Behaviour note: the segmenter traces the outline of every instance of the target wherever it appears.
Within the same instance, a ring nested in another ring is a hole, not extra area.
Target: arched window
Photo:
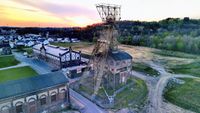
[[[20,102],[20,101],[15,104],[16,109],[16,113],[23,113],[23,102]]]
[[[31,98],[28,100],[29,108],[29,113],[35,113],[36,111],[36,99],[35,98]]]
[[[44,94],[40,96],[40,104],[43,105],[47,104],[46,95],[44,95]]]
[[[61,100],[65,99],[65,92],[66,90],[65,89],[61,89],[60,92],[59,97]]]
[[[51,102],[55,102],[57,100],[56,93],[57,92],[52,92],[51,95]]]
[[[30,98],[28,101],[29,105],[34,104],[35,104],[36,100],[35,98]]]

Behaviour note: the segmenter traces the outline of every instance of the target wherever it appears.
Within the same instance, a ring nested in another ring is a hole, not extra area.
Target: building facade
[[[114,52],[109,52],[108,59],[107,64],[108,62],[108,68],[111,74],[106,74],[108,75],[104,76],[104,80],[103,82],[109,86],[113,87],[113,88],[118,85],[124,83],[126,83],[128,78],[129,78],[130,72],[131,74],[132,64],[132,59],[133,59],[131,55],[123,51],[116,51]]]
[[[83,64],[88,60],[84,58],[81,55],[81,51],[77,52],[72,50],[71,47],[67,48],[59,47],[51,45],[47,45],[39,44],[34,46],[33,47],[34,56],[36,56],[36,57],[45,61],[56,67],[60,68],[64,68],[73,66],[77,66]]]
[[[60,72],[55,72],[51,73],[42,75],[38,75],[33,77],[17,80],[10,81],[3,83],[0,84],[0,113],[43,113],[41,112],[48,113],[54,112],[56,111],[65,108],[65,107],[70,105],[69,90],[69,88],[67,84],[68,80],[65,76],[65,75]]]

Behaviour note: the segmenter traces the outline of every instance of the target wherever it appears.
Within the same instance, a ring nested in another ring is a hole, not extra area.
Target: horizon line
[[[11,27],[16,28],[85,28],[89,26],[93,26],[92,25],[104,23],[105,22],[99,22],[95,23],[89,24],[85,26],[19,26],[5,25],[0,25],[0,28],[5,27],[10,27],[13,28]],[[122,21],[126,21],[141,22],[157,22],[171,18],[172,19],[179,19],[183,20],[185,18],[189,18],[191,20],[200,20],[200,18],[193,18],[189,17],[185,16],[187,17],[181,17],[183,18],[177,17],[168,17],[163,19],[155,20],[120,20]],[[118,22],[120,22],[119,20]]]

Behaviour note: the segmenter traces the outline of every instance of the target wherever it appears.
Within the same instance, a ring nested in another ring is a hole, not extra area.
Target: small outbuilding
[[[109,51],[107,63],[108,63],[108,68],[111,74],[104,76],[105,78],[103,82],[106,84],[110,84],[110,86],[114,87],[118,84],[122,84],[127,82],[127,80],[129,77],[131,72],[132,66],[132,59],[133,59],[131,55],[126,52],[122,51],[111,51],[110,53]]]

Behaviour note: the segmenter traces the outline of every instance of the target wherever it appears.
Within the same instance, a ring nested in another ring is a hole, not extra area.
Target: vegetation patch
[[[200,77],[200,61],[198,60],[197,60],[193,62],[188,64],[177,65],[169,67],[169,70],[174,73],[179,74],[187,74],[195,76]]]
[[[138,63],[134,62],[132,68],[133,70],[144,73],[150,76],[155,76],[155,77],[159,76],[159,72],[155,70],[146,64],[142,63]]]
[[[3,68],[16,65],[19,64],[19,61],[15,59],[16,58],[12,55],[10,56],[0,56],[0,68]]]
[[[132,108],[136,108],[140,109],[141,105],[144,105],[144,103],[146,99],[148,92],[147,87],[144,81],[143,81],[139,79],[133,78],[135,79],[132,79],[134,83],[134,84],[126,88],[121,92],[116,95],[115,103],[114,107],[115,109],[119,109],[128,107]]]
[[[168,101],[183,108],[199,113],[200,111],[200,86],[199,88],[200,84],[200,79],[189,79],[183,78],[185,79],[181,79],[185,81],[185,84],[180,85],[176,84],[171,86],[171,85],[167,87],[167,90],[165,94],[164,93],[164,98]]]
[[[153,51],[152,53],[163,56],[169,57],[173,57],[184,58],[188,58],[192,59],[199,58],[199,56],[191,54],[184,53],[182,52],[178,52],[166,50],[156,50],[158,51]]]
[[[24,47],[23,52],[27,52],[28,54],[32,54],[33,53],[33,49],[31,48],[25,48]]]
[[[29,47],[21,47],[23,48],[18,48],[17,47],[16,52],[27,52],[28,54],[32,54],[33,53],[33,49]]]
[[[30,77],[37,75],[37,72],[28,66],[23,67],[15,68],[3,70],[0,71],[0,83],[3,82],[5,82],[11,80],[15,80],[23,78]]]

